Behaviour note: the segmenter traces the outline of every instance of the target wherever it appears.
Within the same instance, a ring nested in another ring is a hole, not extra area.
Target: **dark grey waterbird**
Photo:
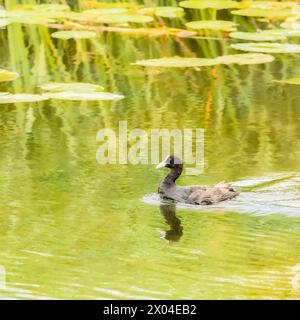
[[[165,167],[170,169],[169,173],[163,180],[160,185],[158,189],[159,194],[161,198],[184,203],[198,205],[209,205],[221,202],[227,200],[235,198],[239,193],[229,183],[221,182],[214,186],[201,186],[197,185],[189,186],[177,186],[175,182],[181,174],[183,169],[183,163],[181,159],[173,155],[168,155],[161,163],[157,165],[157,169],[163,168]]]

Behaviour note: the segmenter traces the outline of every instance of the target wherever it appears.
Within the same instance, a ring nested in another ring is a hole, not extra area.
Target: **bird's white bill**
[[[166,156],[166,158],[160,163],[155,167],[158,169],[160,169],[165,167],[169,164],[170,160],[170,156]]]
[[[164,161],[163,161],[157,165],[156,168],[156,169],[160,169],[165,167],[167,163]]]

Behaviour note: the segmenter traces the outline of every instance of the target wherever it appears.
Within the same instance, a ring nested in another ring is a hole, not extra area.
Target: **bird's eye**
[[[234,192],[236,190],[233,188],[229,188],[229,192],[230,191]]]

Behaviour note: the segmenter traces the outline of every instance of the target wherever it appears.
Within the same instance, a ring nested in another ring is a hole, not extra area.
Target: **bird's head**
[[[156,166],[157,169],[160,169],[165,167],[168,168],[172,169],[180,166],[181,168],[182,164],[182,160],[178,157],[173,155],[168,155],[163,161]]]

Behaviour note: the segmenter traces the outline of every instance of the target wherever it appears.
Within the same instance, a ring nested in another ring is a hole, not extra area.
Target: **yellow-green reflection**
[[[169,37],[137,37],[107,33],[100,34],[94,39],[67,42],[50,37],[53,31],[41,26],[24,26],[12,24],[0,31],[1,68],[18,72],[21,76],[12,82],[0,84],[1,90],[16,93],[37,93],[39,84],[51,82],[82,82],[100,84],[107,91],[125,95],[126,99],[114,102],[79,102],[51,100],[32,104],[4,105],[0,107],[0,264],[6,268],[7,289],[1,291],[0,297],[11,298],[200,298],[204,299],[225,298],[298,298],[300,293],[299,273],[300,267],[300,218],[281,215],[256,216],[250,213],[216,211],[207,213],[172,208],[164,209],[141,202],[141,198],[146,194],[155,192],[163,173],[155,170],[154,166],[113,165],[99,166],[95,158],[97,148],[96,137],[98,130],[105,127],[117,130],[119,121],[128,120],[128,128],[205,128],[205,171],[203,175],[182,177],[181,184],[212,184],[224,179],[230,181],[277,172],[291,172],[299,170],[300,109],[298,88],[272,82],[272,80],[293,78],[300,74],[297,57],[279,54],[274,62],[264,65],[238,66],[216,66],[203,69],[166,70],[146,69],[130,64],[138,60],[178,55],[183,56],[213,58],[222,54],[231,54],[224,40],[192,40]]]

